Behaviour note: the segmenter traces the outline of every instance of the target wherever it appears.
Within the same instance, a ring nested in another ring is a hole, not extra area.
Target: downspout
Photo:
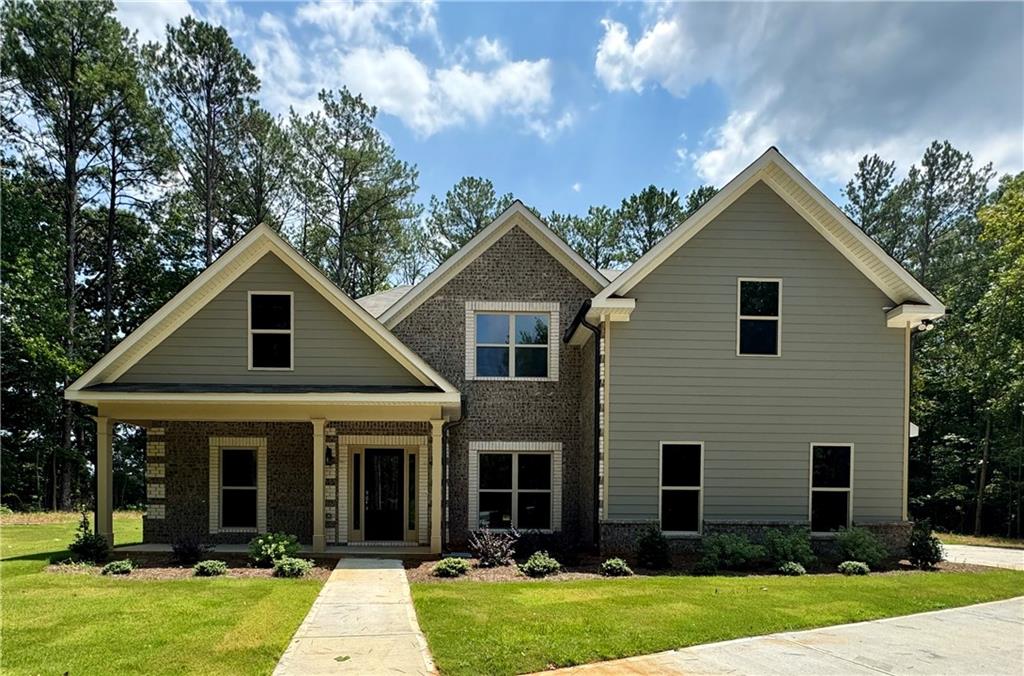
[[[592,304],[592,300],[586,299],[563,337],[563,342],[568,343],[578,326],[582,326],[590,330],[594,337],[594,383],[593,406],[593,544],[599,547],[600,532],[600,421],[601,403],[600,399],[601,385],[601,331],[599,327],[587,321],[586,316]]]
[[[449,525],[449,488],[450,484],[449,475],[450,462],[449,457],[450,431],[464,423],[466,419],[467,400],[463,394],[460,398],[460,417],[453,421],[446,422],[442,428],[442,471],[444,479],[444,487],[442,499],[442,517],[443,521],[442,534],[442,552],[448,551],[447,545],[450,540]]]

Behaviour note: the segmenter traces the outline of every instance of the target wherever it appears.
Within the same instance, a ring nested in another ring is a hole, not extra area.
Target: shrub
[[[889,557],[889,552],[883,543],[871,532],[862,528],[840,529],[836,541],[842,558],[847,561],[858,561],[866,563],[870,568],[875,569],[882,567],[885,562]]]
[[[125,559],[121,560],[118,560],[108,563],[102,568],[101,573],[103,575],[129,575],[135,568],[134,563],[129,559]]]
[[[196,563],[192,568],[194,576],[203,577],[211,577],[225,575],[228,569],[226,562],[219,560],[204,560]]]
[[[754,567],[763,562],[766,557],[765,547],[752,543],[747,537],[737,534],[720,534],[704,538],[703,545],[704,558],[713,560],[717,566],[729,570],[742,570]]]
[[[298,553],[299,545],[296,536],[283,533],[268,533],[257,537],[250,541],[248,547],[249,555],[256,567],[272,567],[278,559],[294,557]]]
[[[519,566],[520,570],[528,576],[538,578],[557,573],[561,570],[561,564],[553,558],[545,551],[539,551],[531,555],[526,562]]]
[[[515,529],[508,531],[499,532],[486,529],[470,533],[468,544],[470,551],[477,558],[479,567],[493,567],[507,565],[513,562],[516,545],[520,535]]]
[[[626,562],[620,558],[610,558],[603,562],[600,567],[600,571],[603,576],[613,577],[628,576],[633,575],[633,572]]]
[[[788,562],[795,562],[804,567],[813,565],[816,560],[811,544],[810,533],[809,529],[805,527],[793,527],[784,529],[771,528],[765,533],[764,544],[768,560],[773,566],[780,567]]]
[[[638,565],[644,568],[656,570],[669,568],[671,564],[671,555],[668,541],[657,527],[651,526],[638,537],[635,543],[635,549]]]
[[[839,564],[838,568],[838,572],[848,576],[855,575],[866,575],[870,572],[870,568],[868,564],[863,562],[846,560]]]
[[[83,508],[81,512],[81,518],[74,541],[68,547],[73,559],[77,561],[87,561],[97,563],[105,562],[109,556],[110,548],[105,538],[92,532],[89,519],[89,513]]]
[[[914,523],[908,547],[908,559],[912,565],[920,569],[931,569],[944,558],[942,547],[938,539],[932,532],[930,521],[926,519]]]
[[[778,568],[778,574],[790,576],[801,576],[806,574],[806,568],[798,562],[792,561],[788,561],[781,564]]]
[[[580,558],[580,552],[585,546],[581,541],[577,533],[570,531],[560,531],[553,533],[545,533],[535,530],[521,531],[515,548],[520,558],[527,553],[539,551],[547,551],[562,563],[569,565],[578,565]]]
[[[313,561],[286,556],[276,560],[273,565],[273,576],[277,577],[294,578],[303,577],[311,571],[313,566]]]
[[[693,567],[691,571],[693,575],[700,576],[707,576],[714,575],[718,572],[717,563],[714,559],[704,558],[697,562]]]
[[[452,578],[461,576],[467,573],[470,567],[467,561],[461,558],[455,557],[446,557],[433,566],[432,570],[432,574],[437,577]]]
[[[191,534],[179,536],[172,544],[172,557],[174,561],[182,565],[192,565],[203,559],[207,555],[213,551],[213,547],[202,542],[198,536]]]

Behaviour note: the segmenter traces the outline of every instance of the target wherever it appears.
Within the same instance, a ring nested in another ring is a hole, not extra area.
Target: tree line
[[[0,258],[3,346],[2,500],[15,507],[67,509],[92,498],[93,425],[83,407],[62,400],[63,389],[252,227],[263,222],[276,229],[344,291],[355,297],[418,281],[468,241],[514,201],[483,177],[464,177],[443,195],[418,204],[418,167],[401,159],[376,124],[377,109],[347,89],[321,91],[314,111],[275,116],[259,106],[260,83],[253,66],[224,29],[189,17],[168,28],[162,42],[143,44],[117,20],[111,0],[7,2],[2,5],[3,35],[0,105],[3,128],[3,245]],[[948,143],[935,142],[905,177],[897,179],[895,164],[875,156],[865,157],[843,193],[852,219],[952,307],[934,330],[915,336],[914,419],[923,430],[912,446],[912,511],[950,528],[1020,532],[1024,418],[1022,414],[1022,225],[1022,177],[1002,177],[991,190],[994,173]],[[626,267],[713,196],[717,189],[705,185],[685,195],[652,185],[612,206],[593,205],[583,214],[550,213],[543,218],[595,268]],[[135,427],[119,426],[115,444],[115,501],[121,505],[144,503],[142,439]]]

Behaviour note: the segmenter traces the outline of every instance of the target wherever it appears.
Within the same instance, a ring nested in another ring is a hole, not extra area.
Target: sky
[[[261,101],[274,114],[315,109],[319,89],[346,86],[379,108],[378,127],[389,137],[399,157],[419,167],[420,202],[444,193],[463,175],[482,176],[540,210],[580,213],[595,204],[617,205],[622,198],[651,184],[686,192],[706,182],[720,187],[773,144],[828,195],[841,204],[841,187],[851,177],[861,156],[874,152],[897,163],[901,176],[933,139],[947,139],[1003,173],[1024,170],[1024,3],[767,3],[406,3],[368,4],[321,0],[305,2],[203,2],[179,0],[120,0],[117,16],[144,41],[162,40],[165,26],[188,14],[223,26],[253,63],[262,82]]]

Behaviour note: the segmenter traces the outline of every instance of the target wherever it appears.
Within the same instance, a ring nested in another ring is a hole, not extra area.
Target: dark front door
[[[402,502],[403,492],[403,457],[404,453],[402,449],[367,449],[365,453],[366,460],[365,473],[365,504],[364,511],[366,540],[404,541]]]

